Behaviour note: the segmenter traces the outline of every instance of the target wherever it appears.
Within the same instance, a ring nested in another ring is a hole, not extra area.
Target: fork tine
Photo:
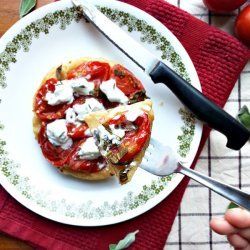
[[[171,148],[152,138],[151,138],[149,146],[145,153],[145,155],[141,164],[140,167],[149,172],[155,175],[161,176],[165,176],[171,174],[176,170],[177,166],[177,162],[178,162],[175,154]]]

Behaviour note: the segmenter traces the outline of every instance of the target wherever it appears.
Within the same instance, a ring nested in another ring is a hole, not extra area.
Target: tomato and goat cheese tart
[[[147,100],[130,105],[122,106],[107,110],[90,113],[85,120],[89,127],[99,151],[106,161],[109,166],[119,179],[120,183],[124,184],[131,180],[134,173],[141,162],[147,147],[148,147],[154,115],[152,109],[152,103],[148,98]]]
[[[59,169],[62,173],[86,180],[96,180],[105,179],[113,175],[118,175],[121,184],[128,182],[141,161],[149,141],[150,137],[153,119],[152,105],[145,92],[143,85],[131,72],[121,65],[102,59],[80,58],[53,68],[44,78],[34,97],[33,104],[34,117],[33,122],[33,131],[44,156],[51,164]]]

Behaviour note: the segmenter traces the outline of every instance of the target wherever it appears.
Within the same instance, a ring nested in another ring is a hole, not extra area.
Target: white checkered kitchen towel
[[[212,232],[209,226],[209,221],[214,217],[222,217],[227,208],[229,201],[195,182],[191,180],[186,190],[179,210],[170,234],[165,246],[164,250],[200,250],[226,250],[231,248],[225,237]],[[225,137],[216,131],[212,131],[208,140],[202,152],[196,167],[197,170],[214,178],[240,188],[246,191],[250,191],[250,141],[239,151],[234,151],[225,147],[226,141]],[[167,1],[185,10],[203,21],[215,26],[233,35],[233,28],[234,22],[239,10],[233,12],[228,14],[220,14],[210,13],[206,8],[201,0],[169,0]],[[242,106],[245,105],[250,109],[250,61],[241,74],[225,106],[225,110],[235,117]]]

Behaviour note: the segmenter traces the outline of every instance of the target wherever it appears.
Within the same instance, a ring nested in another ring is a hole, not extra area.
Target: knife
[[[238,121],[206,97],[198,90],[181,77],[164,63],[131,37],[103,14],[92,4],[87,0],[72,0],[73,4],[81,9],[86,19],[91,23],[111,42],[136,64],[147,74],[149,75],[154,83],[162,83],[168,87],[175,95],[197,118],[205,123],[210,127],[224,134],[227,138],[227,147],[238,151],[250,138],[250,131],[246,128]]]

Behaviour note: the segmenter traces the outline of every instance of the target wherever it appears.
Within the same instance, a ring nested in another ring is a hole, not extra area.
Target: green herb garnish
[[[240,110],[237,116],[237,117],[240,121],[246,128],[250,130],[250,114],[248,109],[247,106],[244,105]]]
[[[129,99],[129,104],[131,104],[136,103],[136,102],[145,100],[147,98],[146,93],[144,90],[141,90],[137,91],[130,96]]]
[[[118,244],[110,244],[109,246],[109,250],[121,250],[129,247],[135,240],[135,236],[139,231],[140,230],[135,230],[137,231],[127,234],[126,237],[124,239],[119,241]]]
[[[240,207],[238,205],[232,202],[228,205],[228,209],[229,209]]]
[[[20,7],[20,17],[22,17],[28,14],[36,5],[36,0],[21,0]]]
[[[121,70],[115,69],[114,71],[114,75],[120,78],[121,79],[125,78],[125,73]]]

